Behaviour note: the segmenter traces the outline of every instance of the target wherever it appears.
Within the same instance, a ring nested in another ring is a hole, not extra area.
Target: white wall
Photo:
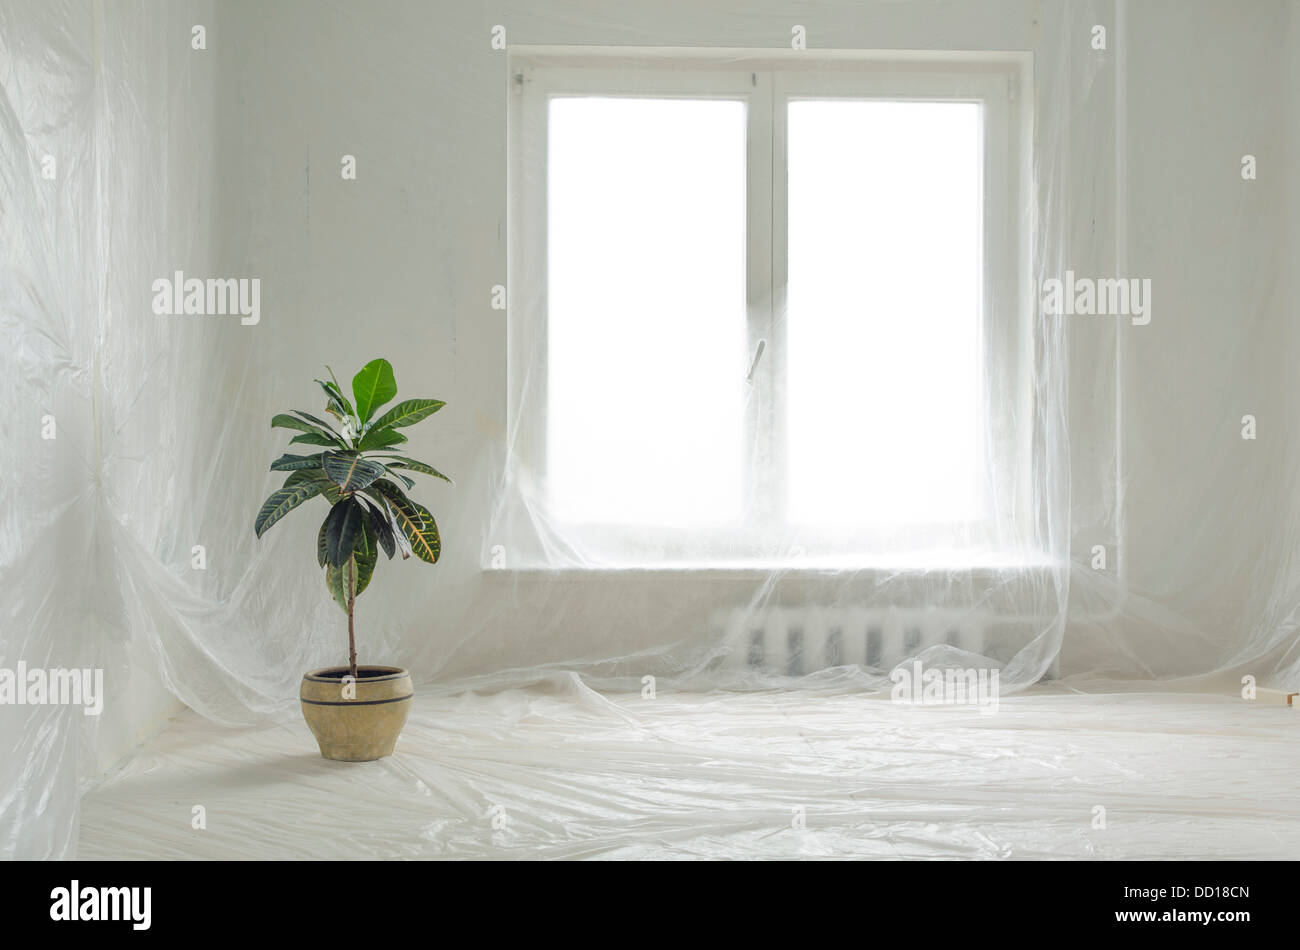
[[[1236,4],[1133,0],[1128,5],[1127,231],[1130,273],[1154,281],[1155,315],[1150,326],[1129,331],[1124,376],[1124,484],[1129,591],[1120,621],[1076,628],[1085,634],[1067,641],[1066,661],[1075,668],[1185,673],[1203,669],[1208,649],[1226,662],[1246,643],[1263,617],[1287,537],[1265,507],[1283,502],[1282,455],[1288,440],[1288,404],[1279,388],[1289,376],[1282,359],[1290,321],[1279,277],[1285,272],[1286,122],[1295,115],[1295,100],[1283,83],[1284,64],[1295,55],[1286,31],[1296,9],[1291,2]],[[1262,434],[1254,443],[1240,439],[1241,416],[1257,414]],[[1260,180],[1243,182],[1240,158],[1249,152],[1259,160]]]
[[[704,578],[566,580],[486,576],[477,568],[500,480],[506,424],[505,319],[488,307],[490,287],[505,281],[505,57],[489,45],[492,25],[504,24],[512,44],[599,44],[788,46],[792,23],[805,25],[811,43],[847,47],[1030,46],[1035,25],[1033,4],[1007,1],[978,9],[961,2],[856,6],[801,2],[797,20],[782,2],[749,3],[744,8],[688,2],[609,5],[595,2],[475,4],[282,2],[235,4],[231,21],[240,27],[233,96],[245,108],[221,134],[223,182],[232,217],[224,223],[227,271],[272,275],[268,315],[259,331],[272,341],[249,359],[275,354],[258,375],[276,378],[256,420],[305,392],[324,363],[348,362],[348,373],[374,355],[392,358],[403,393],[446,399],[448,408],[412,431],[412,451],[455,477],[456,489],[421,489],[443,528],[444,562],[432,571],[408,564],[383,564],[359,611],[362,645],[428,674],[453,675],[583,657],[615,656],[651,645],[646,630],[661,630],[684,589],[698,597],[728,586]],[[338,171],[342,154],[357,155],[358,179],[343,183]],[[293,543],[310,550],[310,526],[293,526]],[[586,611],[592,592],[619,611]]]
[[[807,26],[810,43],[837,46],[1032,46],[1042,18],[1037,3],[838,4],[761,2],[738,7],[693,3],[352,3],[279,0],[223,5],[234,49],[219,122],[222,261],[226,271],[268,275],[262,343],[234,339],[229,354],[266,383],[240,404],[250,426],[304,393],[322,364],[391,357],[404,393],[446,399],[449,407],[413,433],[412,450],[457,477],[456,489],[424,491],[443,529],[446,561],[435,570],[384,564],[360,616],[363,650],[438,676],[624,653],[646,646],[643,629],[686,585],[697,594],[724,583],[696,578],[628,587],[619,616],[586,615],[581,606],[594,590],[618,590],[619,580],[510,579],[483,575],[476,567],[498,482],[505,414],[504,318],[487,307],[489,287],[504,280],[504,59],[488,48],[490,28],[503,23],[511,43],[785,46],[792,21]],[[1291,536],[1276,533],[1264,507],[1282,501],[1276,442],[1242,443],[1237,436],[1241,414],[1260,408],[1262,427],[1276,440],[1286,372],[1277,342],[1287,316],[1278,281],[1283,250],[1285,135],[1277,117],[1296,113],[1282,77],[1294,4],[1276,0],[1233,6],[1206,0],[1130,0],[1127,36],[1127,137],[1129,273],[1156,282],[1152,326],[1129,331],[1123,375],[1127,598],[1077,571],[1078,598],[1099,594],[1068,630],[1064,670],[1108,670],[1131,675],[1185,673],[1222,661],[1275,630],[1272,571]],[[1099,470],[1116,451],[1106,412],[1085,412],[1072,435],[1078,457],[1095,456],[1075,486],[1080,523],[1113,521],[1117,496]],[[1110,386],[1112,367],[1081,361],[1079,405]],[[1240,155],[1248,150],[1261,158],[1261,181],[1245,184],[1238,174]],[[342,154],[357,155],[358,181],[342,182],[337,171]],[[574,620],[539,630],[534,618],[544,609]],[[310,545],[310,525],[292,528],[285,547]],[[1106,235],[1116,221],[1076,222]],[[337,633],[313,630],[323,647]]]

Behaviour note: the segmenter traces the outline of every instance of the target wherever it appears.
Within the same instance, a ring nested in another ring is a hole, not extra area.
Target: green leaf
[[[282,413],[274,416],[271,422],[271,428],[282,428],[291,429],[304,432],[312,432],[317,430],[317,427],[295,416],[288,414]]]
[[[377,478],[385,474],[386,470],[381,463],[364,458],[357,453],[327,452],[323,455],[323,467],[326,474],[341,490],[353,492],[363,489]]]
[[[445,402],[439,400],[423,399],[413,399],[403,401],[390,409],[386,413],[373,423],[372,431],[390,428],[398,428],[412,425],[424,419],[444,406]]]
[[[352,407],[338,386],[337,381],[329,382],[317,379],[316,382],[321,386],[327,397],[327,410],[341,419],[345,417],[354,415]]]
[[[366,589],[372,577],[377,560],[377,551],[373,534],[368,534],[367,529],[358,533],[355,549],[341,566],[327,565],[326,570],[326,584],[335,602],[346,612],[350,592],[353,600]]]
[[[342,390],[337,378],[334,374],[332,368],[327,365],[326,368],[330,376],[333,391],[336,397],[347,411],[348,414],[355,416],[355,412],[352,406],[348,401]]]
[[[289,478],[286,478],[284,487],[290,489],[296,485],[305,485],[305,483],[314,482],[320,487],[320,493],[331,504],[337,503],[340,497],[338,487],[325,476],[325,469],[319,468],[301,468],[289,473]]]
[[[328,517],[322,523],[318,533],[317,546],[318,562],[321,567],[326,566],[327,560],[327,531]]]
[[[365,496],[372,500],[388,523],[395,543],[395,548],[399,550],[404,560],[409,558],[411,554],[411,548],[399,521],[391,505],[383,493],[375,489],[373,485],[365,491]],[[392,486],[395,491],[396,486]]]
[[[440,555],[441,544],[439,531],[433,516],[425,507],[415,502],[410,502],[412,516],[409,521],[403,520],[403,528],[414,555],[429,563],[436,563]],[[399,512],[399,518],[406,519],[406,515]]]
[[[325,578],[327,586],[334,600],[345,613],[348,609],[349,589],[353,598],[359,593],[358,589],[360,570],[355,557],[349,557],[341,568],[330,565],[326,566]]]
[[[326,555],[327,563],[340,568],[350,556],[356,542],[356,535],[364,520],[364,511],[356,500],[349,496],[333,506],[326,520],[325,529],[327,537]]]
[[[409,500],[397,485],[385,479],[378,479],[367,488],[365,494],[378,501],[387,503],[390,507],[395,502],[408,502]]]
[[[348,598],[348,588],[345,582],[346,569],[327,565],[325,572],[325,582],[336,604],[346,613]]]
[[[322,483],[315,481],[303,481],[290,486],[283,487],[270,495],[261,508],[255,522],[255,532],[258,539],[275,523],[291,510],[322,491]]]
[[[361,439],[357,446],[358,451],[372,451],[407,442],[409,438],[404,434],[392,429],[379,429],[371,428]]]
[[[301,443],[304,444],[323,446],[334,448],[345,447],[345,443],[341,439],[330,437],[318,432],[306,432],[297,436],[290,440],[290,445]]]
[[[388,502],[397,524],[417,557],[430,563],[436,563],[440,554],[440,536],[432,514],[421,505],[407,498],[395,484],[384,479],[374,481],[374,487]]]
[[[321,428],[328,434],[338,437],[339,435],[333,428],[330,423],[302,410],[292,410],[296,415]]]
[[[388,558],[392,558],[396,551],[396,546],[393,528],[386,507],[383,502],[377,502],[367,507],[368,520],[375,533],[377,541],[384,551]]]
[[[386,359],[375,359],[366,364],[354,377],[352,386],[357,416],[362,423],[368,422],[378,408],[395,397],[397,393],[397,386],[391,364]]]
[[[293,429],[309,435],[329,439],[329,442],[317,442],[313,444],[343,445],[340,435],[327,423],[314,416],[299,410],[294,410],[295,415],[285,414],[277,414],[272,421],[272,429],[277,427]],[[297,436],[292,442],[305,441],[311,441]]]
[[[304,469],[320,468],[322,464],[322,455],[301,456],[285,454],[271,464],[270,471],[292,471]]]
[[[454,485],[450,478],[423,462],[402,456],[390,455],[380,457],[386,459],[394,459],[384,463],[389,469],[396,468],[401,468],[436,477]]]
[[[292,471],[283,486],[287,488],[300,483],[315,482],[319,484],[321,489],[320,493],[328,501],[331,506],[337,503],[342,497],[339,489],[325,474],[323,469],[319,468]]]
[[[365,520],[362,524],[362,530],[357,533],[353,556],[357,566],[356,587],[355,594],[359,595],[368,587],[378,559],[379,548],[376,533],[369,521]]]
[[[326,485],[332,486],[334,484],[326,478],[322,469],[299,469],[291,472],[282,487],[287,488],[300,484],[315,482],[322,482],[322,487]]]

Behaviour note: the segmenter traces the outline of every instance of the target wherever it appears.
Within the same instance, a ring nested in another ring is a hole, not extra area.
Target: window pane
[[[557,515],[569,521],[696,525],[735,517],[740,511],[743,364],[745,342],[746,134],[743,102],[684,99],[558,98],[550,101],[548,155],[548,488]]]
[[[954,522],[984,514],[981,370],[982,206],[981,108],[977,103],[825,100],[788,103],[789,248],[787,422],[790,515],[795,521],[849,525]]]

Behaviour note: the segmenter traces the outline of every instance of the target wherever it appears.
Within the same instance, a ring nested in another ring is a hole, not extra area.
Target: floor
[[[556,674],[538,687],[483,693],[422,689],[393,758],[350,765],[322,760],[302,720],[250,729],[219,727],[188,712],[89,792],[82,801],[80,858],[661,858],[1294,858],[1300,854],[1300,710],[1200,694],[1079,694],[1041,690],[1005,699],[991,716],[969,707],[904,705],[858,694],[802,692],[601,695],[570,674]]]

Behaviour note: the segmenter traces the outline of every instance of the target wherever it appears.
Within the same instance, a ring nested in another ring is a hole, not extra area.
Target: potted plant
[[[259,511],[254,526],[258,539],[286,514],[318,495],[330,505],[317,537],[317,556],[328,590],[348,619],[349,665],[314,670],[305,674],[299,693],[304,716],[325,758],[367,762],[390,754],[409,713],[413,689],[409,671],[397,667],[357,665],[354,602],[370,583],[381,550],[391,559],[395,553],[436,564],[440,553],[440,536],[432,513],[404,493],[415,485],[408,472],[451,480],[430,466],[398,453],[395,448],[408,441],[401,429],[417,423],[443,407],[443,401],[428,399],[403,400],[376,417],[378,410],[397,396],[397,386],[390,362],[379,358],[366,364],[353,378],[351,403],[328,368],[330,381],[316,380],[326,394],[326,411],[333,423],[299,410],[274,416],[270,426],[298,431],[289,443],[321,448],[313,454],[283,454],[269,468],[289,473],[282,487],[270,495]]]

